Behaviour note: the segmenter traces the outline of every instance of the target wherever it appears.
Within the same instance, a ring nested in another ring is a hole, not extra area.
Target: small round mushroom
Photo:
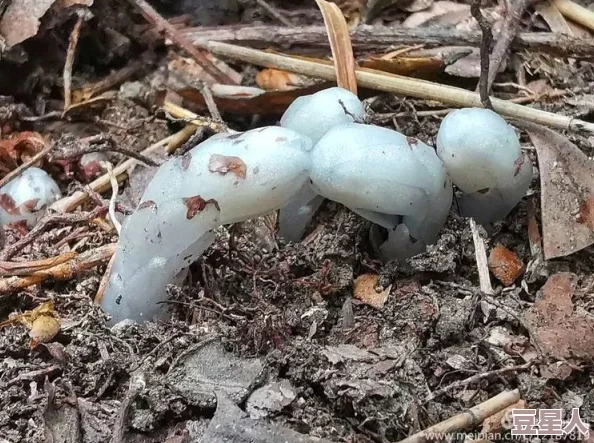
[[[287,108],[280,121],[281,126],[295,131],[311,138],[314,145],[333,127],[343,124],[355,122],[363,123],[365,119],[365,110],[363,104],[355,94],[343,88],[333,87],[305,96],[299,97]]]
[[[472,217],[480,224],[487,225],[503,218],[517,205],[529,188],[532,179],[533,169],[531,161],[522,153],[518,138],[513,128],[501,117],[491,110],[479,108],[464,108],[452,112],[446,116],[441,125],[437,137],[437,153],[445,165],[453,183],[464,193],[459,201],[462,216]]]
[[[365,118],[365,110],[363,104],[355,94],[343,88],[333,87],[308,95],[297,98],[288,108],[283,115],[280,122],[281,126],[298,132],[311,138],[314,145],[331,129],[339,125],[355,122],[363,122]],[[282,208],[279,213],[279,234],[287,241],[296,242],[301,239],[307,226],[322,203],[324,199],[315,193],[307,183],[287,206]]]
[[[4,225],[11,223],[15,223],[24,221],[29,228],[34,226],[38,220],[45,212],[46,208],[61,197],[61,193],[57,184],[44,170],[34,167],[30,167],[17,177],[0,189],[0,222]]]
[[[452,198],[452,187],[444,166],[432,148],[416,139],[386,128],[354,123],[334,127],[324,136],[312,151],[312,169],[310,175],[313,187],[320,195],[343,204],[360,215],[394,232],[400,245],[402,229],[396,230],[401,219],[411,237],[411,244],[421,241],[424,246],[435,241],[448,215]],[[401,248],[402,255],[390,252],[386,258],[406,258],[407,252],[416,248]],[[395,248],[384,248],[389,251]]]

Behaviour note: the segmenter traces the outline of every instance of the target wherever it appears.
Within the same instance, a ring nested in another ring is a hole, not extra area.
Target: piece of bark
[[[329,52],[329,44],[325,27],[320,25],[297,27],[229,25],[229,26],[190,28],[180,32],[196,45],[210,41],[219,41],[247,45],[253,48],[307,48]],[[410,29],[379,26],[361,25],[351,31],[351,40],[354,51],[359,53],[372,50],[385,50],[391,45],[409,45],[422,44],[436,46],[479,46],[481,39],[481,32],[470,32],[429,27]],[[594,41],[555,33],[519,33],[512,43],[512,48],[516,50],[528,49],[532,51],[539,51],[567,57],[590,57],[594,55]]]

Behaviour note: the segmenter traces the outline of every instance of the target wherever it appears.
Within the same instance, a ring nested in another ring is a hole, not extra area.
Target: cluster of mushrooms
[[[495,112],[480,108],[459,109],[448,114],[439,128],[435,149],[417,139],[387,128],[366,124],[364,104],[355,95],[345,89],[334,87],[295,100],[282,117],[279,126],[270,126],[232,134],[218,134],[199,144],[183,156],[171,158],[159,168],[146,189],[136,211],[125,219],[102,305],[114,323],[122,320],[149,321],[165,314],[166,285],[182,283],[189,267],[215,240],[214,230],[220,226],[243,221],[280,209],[280,235],[288,241],[298,242],[324,198],[338,202],[389,233],[379,248],[384,260],[404,259],[420,253],[436,241],[450,211],[453,194],[452,182],[461,192],[459,205],[462,216],[473,217],[478,223],[489,224],[505,217],[527,192],[532,178],[532,162],[522,154],[516,132]]]

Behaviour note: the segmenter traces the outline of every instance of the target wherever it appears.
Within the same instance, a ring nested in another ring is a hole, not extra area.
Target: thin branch
[[[489,66],[490,62],[489,58],[492,48],[493,40],[493,36],[491,28],[481,11],[480,6],[481,0],[473,0],[471,7],[471,14],[477,21],[481,30],[482,34],[480,49],[480,65],[479,92],[482,104],[485,108],[492,109],[492,106],[489,95],[489,84],[488,80],[489,76]]]
[[[107,208],[103,207],[99,207],[89,212],[83,212],[71,214],[48,214],[43,217],[27,235],[13,244],[6,247],[0,254],[0,260],[4,261],[8,260],[21,250],[35,241],[40,236],[50,228],[56,225],[63,224],[71,224],[87,222],[103,215],[107,212]]]
[[[509,0],[506,2],[507,8],[507,12],[497,41],[491,54],[488,82],[488,91],[490,91],[493,82],[506,56],[511,44],[518,33],[521,18],[531,0]]]
[[[282,24],[289,27],[293,25],[290,21],[275,8],[271,6],[264,0],[256,0],[256,2],[262,9],[266,11],[267,14],[278,21]]]
[[[362,87],[428,100],[435,100],[447,104],[459,107],[480,107],[481,103],[479,94],[465,89],[386,73],[370,69],[356,68],[357,83]],[[261,66],[285,70],[328,80],[336,80],[336,75],[333,66],[323,63],[316,62],[218,42],[211,42],[207,45],[213,53]],[[559,129],[594,133],[594,123],[588,122],[563,115],[548,112],[520,105],[504,100],[491,98],[493,109],[498,113],[506,117],[513,117],[537,123]]]
[[[218,109],[211,91],[209,87],[206,83],[202,83],[200,90],[201,93],[204,98],[205,102],[213,120],[220,123],[225,124]]]
[[[207,57],[203,51],[199,50],[184,36],[172,25],[159,14],[149,3],[144,0],[129,0],[142,12],[146,19],[165,32],[170,39],[177,45],[183,49],[210,75],[219,82],[226,84],[235,84],[234,80],[221,70]]]
[[[165,147],[171,148],[173,144],[181,146],[194,133],[196,128],[192,125],[189,125],[178,132],[155,143],[142,151],[142,155],[148,155]],[[77,191],[71,195],[63,198],[51,205],[50,208],[59,212],[67,212],[72,210],[87,200],[89,197],[88,193],[84,191]],[[110,179],[108,174],[104,174],[88,185],[93,191],[98,192],[104,191],[110,187]],[[120,181],[124,180],[127,170],[134,165],[138,163],[136,159],[129,159],[114,168],[114,173]]]
[[[470,224],[475,250],[475,257],[479,276],[480,288],[482,292],[489,295],[493,295],[493,289],[491,284],[485,245],[483,240],[478,230],[475,220],[471,218],[469,222]]]
[[[70,35],[63,75],[64,91],[64,113],[70,108],[72,100],[71,85],[72,87],[72,71],[81,28],[83,20],[83,15],[80,14],[75,25]]]
[[[115,243],[102,246],[85,252],[77,256],[75,259],[62,263],[50,268],[35,272],[30,275],[23,277],[8,277],[0,279],[0,295],[17,291],[33,285],[39,284],[48,279],[61,280],[61,281],[68,280],[83,272],[103,264],[108,261],[115,251],[117,246]]]
[[[445,435],[464,429],[479,425],[486,419],[494,415],[512,405],[520,400],[520,394],[518,390],[503,392],[480,404],[464,412],[428,428],[404,439],[399,443],[423,443],[440,439]]]
[[[434,392],[422,402],[425,404],[444,394],[459,388],[464,388],[479,381],[486,379],[511,373],[514,373],[526,371],[539,362],[536,360],[531,360],[531,361],[520,365],[510,366],[474,375],[466,379],[454,382]]]
[[[187,28],[181,32],[196,45],[207,48],[209,43],[215,41],[239,44],[261,49],[271,48],[297,51],[306,47],[311,53],[314,49],[320,54],[328,54],[329,44],[325,26],[321,25],[291,27],[263,25],[246,25],[242,24],[211,27]],[[361,25],[351,30],[351,40],[354,50],[359,54],[374,51],[382,51],[391,46],[405,46],[421,44],[425,47],[458,46],[480,46],[481,32],[465,31],[435,27],[404,28],[370,25]],[[565,57],[590,58],[594,55],[594,40],[547,32],[531,33],[518,33],[511,46],[515,51],[527,50],[534,52],[543,52]]]

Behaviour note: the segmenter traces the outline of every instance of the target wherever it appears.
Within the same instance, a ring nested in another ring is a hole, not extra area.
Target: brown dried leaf
[[[20,209],[24,209],[26,214],[35,211],[39,202],[39,198],[36,199],[31,199],[24,202],[20,205]],[[43,208],[39,208],[40,210]]]
[[[220,112],[243,115],[281,115],[293,101],[298,97],[315,93],[332,85],[328,81],[303,88],[275,91],[266,91],[262,89],[253,87],[241,87],[224,85],[226,88],[212,87],[213,98]],[[174,91],[189,102],[190,107],[199,110],[207,110],[203,95],[196,88],[189,87],[179,88]]]
[[[227,156],[216,154],[212,154],[209,160],[209,172],[217,172],[222,175],[226,175],[230,171],[242,180],[246,178],[247,169],[246,165],[241,158],[234,156]]]
[[[488,263],[489,269],[495,277],[501,281],[506,286],[512,285],[517,278],[524,272],[524,265],[514,252],[506,248],[502,245],[498,243],[492,250],[489,256]]]
[[[591,205],[594,197],[594,162],[576,146],[558,133],[542,126],[525,122],[517,123],[527,131],[537,152],[541,186],[541,206],[544,255],[546,259],[565,256],[578,251],[594,243],[594,235]]]
[[[378,276],[375,274],[363,274],[356,279],[354,283],[354,297],[364,303],[377,309],[382,309],[389,295],[392,286],[390,286],[384,290],[378,287]]]
[[[354,58],[348,26],[342,13],[337,5],[324,0],[315,0],[322,13],[328,34],[331,50],[336,72],[338,86],[349,90],[357,95],[357,83],[355,73],[356,64]]]
[[[256,77],[256,84],[261,88],[265,90],[286,91],[284,90],[297,89],[307,85],[307,79],[301,75],[277,69],[269,68],[259,71]]]
[[[45,141],[39,133],[26,131],[11,135],[10,137],[4,140],[0,140],[0,161],[3,167],[5,167],[11,170],[17,167],[20,161],[25,162],[39,152],[45,147]]]
[[[197,214],[203,211],[208,204],[213,204],[220,212],[220,208],[217,201],[214,199],[205,200],[199,195],[191,197],[185,198],[182,199],[184,204],[187,208],[187,212],[186,217],[190,220],[194,218]]]
[[[13,215],[20,215],[20,210],[16,205],[16,203],[12,197],[8,194],[4,193],[5,194],[0,194],[0,207],[5,210],[8,214]]]
[[[361,66],[365,68],[373,69],[399,75],[410,76],[421,76],[424,74],[431,74],[442,71],[446,66],[443,60],[437,57],[397,57],[389,59],[378,57],[372,57],[361,62]]]
[[[548,356],[559,359],[580,359],[591,360],[594,356],[594,321],[591,317],[574,312],[572,298],[576,288],[577,275],[569,273],[559,273],[550,277],[541,290],[533,307],[524,315],[525,323],[531,334],[541,350]]]
[[[58,4],[55,0],[12,0],[5,12],[0,21],[0,34],[4,37],[5,41],[8,46],[13,46],[22,42],[36,35],[40,25],[40,20],[52,6],[56,2],[56,8],[67,7],[77,5],[90,6],[93,0],[60,0]]]

